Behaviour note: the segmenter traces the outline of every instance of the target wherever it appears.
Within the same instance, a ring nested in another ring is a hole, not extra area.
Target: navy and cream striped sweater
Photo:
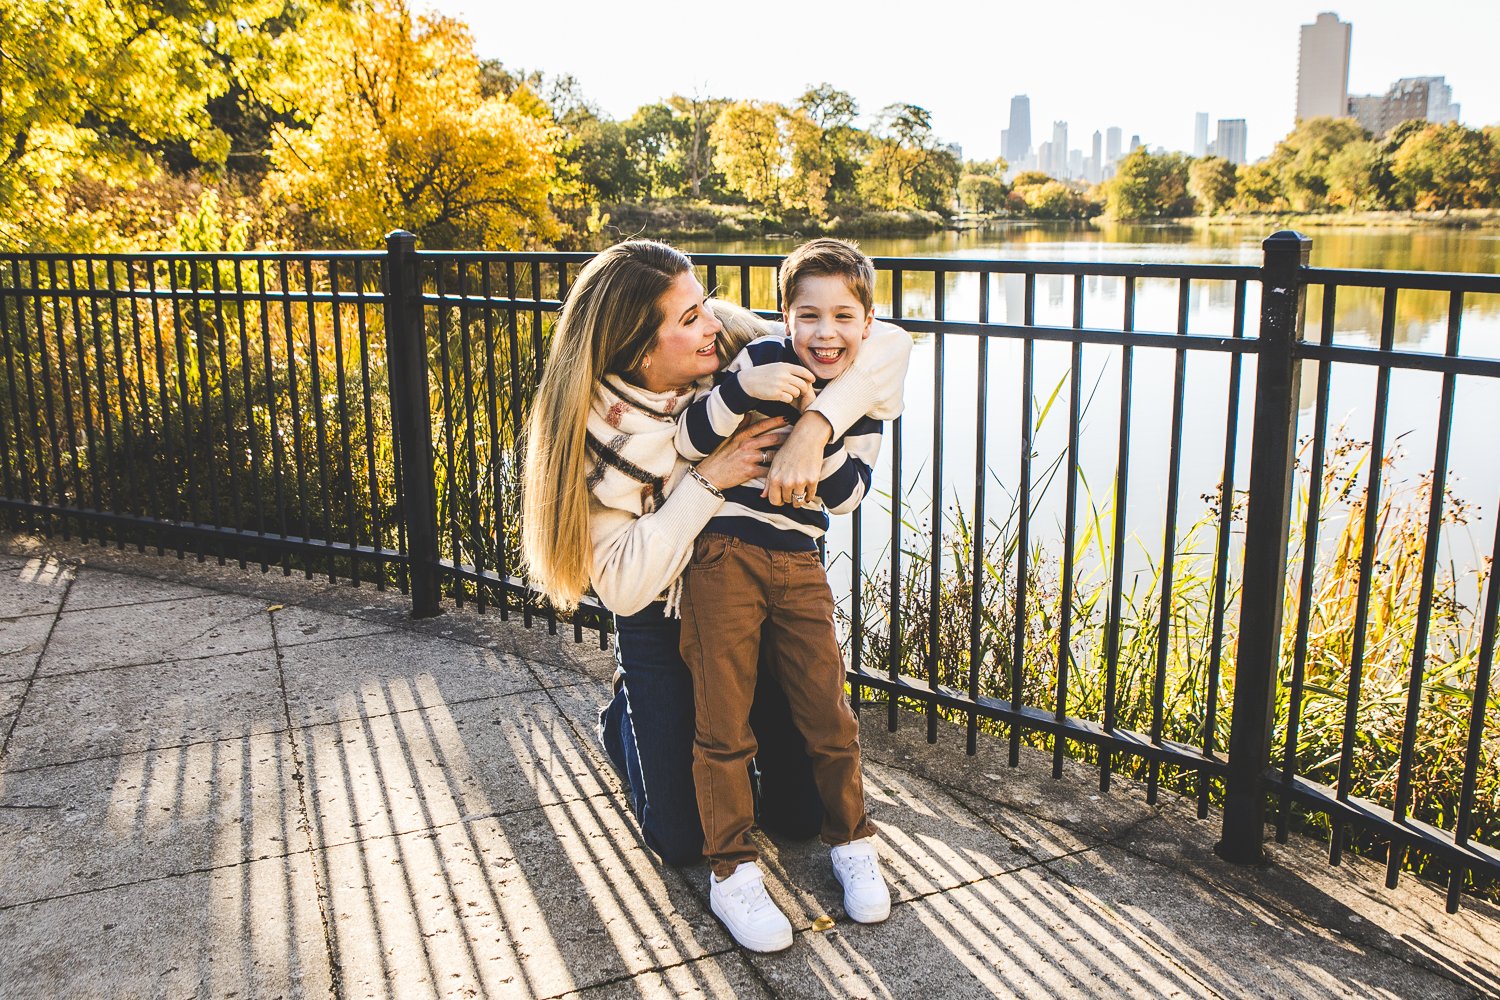
[[[855,510],[869,489],[872,468],[880,448],[882,429],[880,421],[866,415],[855,422],[843,436],[827,443],[818,492],[823,508],[774,506],[760,494],[766,483],[761,477],[724,491],[726,503],[703,530],[737,537],[770,550],[811,551],[829,526],[829,514]],[[788,336],[766,336],[749,343],[722,373],[716,386],[699,397],[686,410],[679,422],[675,440],[680,454],[694,461],[704,458],[739,427],[743,416],[752,411],[796,420],[801,414],[793,404],[754,399],[739,386],[739,371],[781,361],[801,365]],[[827,380],[815,381],[814,391],[821,391]]]

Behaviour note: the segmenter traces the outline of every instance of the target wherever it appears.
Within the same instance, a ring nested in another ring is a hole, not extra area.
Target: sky
[[[1012,95],[1026,93],[1031,99],[1033,145],[1050,137],[1053,119],[1069,122],[1069,146],[1087,150],[1092,132],[1116,125],[1151,146],[1191,151],[1195,111],[1219,118],[1247,118],[1249,158],[1263,157],[1293,127],[1300,26],[1328,9],[1352,25],[1349,92],[1382,93],[1400,76],[1445,75],[1467,125],[1500,124],[1500,0],[1362,0],[1322,5],[1275,0],[1230,5],[1212,0],[1075,0],[1017,3],[1006,0],[891,0],[653,4],[615,0],[507,3],[491,0],[427,0],[427,7],[469,23],[481,58],[498,58],[508,67],[576,76],[586,98],[612,117],[626,118],[639,106],[678,93],[791,102],[811,84],[827,82],[854,95],[866,120],[891,102],[926,107],[940,139],[959,143],[970,160],[997,157]]]

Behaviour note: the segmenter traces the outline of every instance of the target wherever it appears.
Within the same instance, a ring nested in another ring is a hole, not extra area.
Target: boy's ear
[[[867,339],[871,333],[873,321],[873,309],[867,311],[861,339]]]

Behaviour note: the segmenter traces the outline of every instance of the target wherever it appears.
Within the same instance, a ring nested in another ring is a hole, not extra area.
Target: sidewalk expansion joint
[[[53,620],[22,690],[13,715],[0,743],[0,762],[4,762],[9,754],[12,737],[25,709],[26,703],[39,672],[44,658],[56,631],[60,616],[60,610],[54,614]],[[62,599],[59,604],[59,609],[66,604],[67,597],[76,579],[76,573],[66,583]]]
[[[274,613],[266,611],[272,635],[272,646],[286,727],[286,742],[292,756],[293,776],[297,786],[299,815],[296,825],[307,838],[310,853],[312,849],[312,828],[309,815],[305,770],[293,731],[290,705]],[[340,1000],[343,996],[342,968],[337,959],[331,916],[329,910],[330,893],[324,882],[319,865],[314,863],[311,868],[330,980],[330,993],[333,1000]]]

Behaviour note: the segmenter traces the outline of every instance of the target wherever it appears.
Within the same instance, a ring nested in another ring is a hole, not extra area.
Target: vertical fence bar
[[[262,482],[262,454],[260,449],[259,434],[254,412],[253,397],[255,386],[252,382],[252,370],[242,261],[236,257],[233,268],[235,309],[237,325],[246,434],[251,465],[250,480],[255,528],[258,533],[265,534],[265,515]],[[261,568],[264,573],[269,567],[263,555]],[[267,386],[270,381],[270,371],[263,376]]]
[[[1066,720],[1069,671],[1071,657],[1072,625],[1075,576],[1075,552],[1078,486],[1082,383],[1082,342],[1074,339],[1070,352],[1069,383],[1069,418],[1065,491],[1065,516],[1063,545],[1062,588],[1057,652],[1054,720],[1061,725]],[[1075,330],[1083,327],[1084,276],[1078,273],[1073,280],[1072,326]],[[1061,778],[1067,740],[1060,732],[1053,739],[1053,778]]]
[[[310,393],[312,405],[322,520],[321,540],[326,543],[332,541],[331,496],[329,477],[330,464],[327,421],[324,411],[321,363],[321,351],[317,336],[316,305],[316,286],[311,257],[303,260],[303,276],[305,285],[309,365]],[[337,567],[330,550],[328,569],[330,582],[337,582]]]
[[[505,520],[505,496],[502,478],[503,454],[498,424],[500,387],[495,363],[496,343],[494,325],[494,310],[491,263],[481,262],[481,295],[483,299],[483,331],[485,347],[485,370],[487,389],[485,395],[491,499],[488,509],[490,521],[486,537],[494,547],[495,572],[499,582],[496,594],[502,619],[508,619],[506,534],[503,527]]]
[[[1303,551],[1290,685],[1288,718],[1281,774],[1283,782],[1289,785],[1295,773],[1305,682],[1305,670],[1320,530],[1324,455],[1326,447],[1329,397],[1332,365],[1327,360],[1318,362],[1314,410],[1314,433],[1308,463],[1309,477],[1303,535]],[[1337,286],[1328,283],[1324,287],[1319,341],[1324,345],[1332,344],[1335,326]],[[1283,793],[1279,804],[1276,837],[1279,843],[1287,842],[1293,797]]]
[[[163,507],[170,509],[173,520],[181,520],[183,509],[183,476],[174,446],[165,348],[162,337],[160,297],[157,286],[155,261],[148,258],[141,262],[146,275],[150,306],[152,334],[151,342],[154,347],[156,386],[160,407],[160,422],[166,462],[166,474],[162,477],[163,485]],[[181,533],[177,535],[177,548],[178,558],[184,557]],[[162,554],[162,537],[158,535],[158,554]]]
[[[1241,385],[1242,356],[1237,353],[1230,356],[1230,372],[1227,392],[1224,459],[1221,480],[1219,520],[1215,549],[1215,574],[1212,595],[1211,647],[1206,682],[1206,707],[1201,739],[1205,755],[1215,755],[1217,744],[1218,687],[1220,682],[1227,596],[1230,540],[1234,506],[1234,486],[1237,456],[1238,420]],[[1235,283],[1235,298],[1232,337],[1237,340],[1244,338],[1247,285],[1243,280]],[[1206,770],[1198,772],[1198,818],[1203,819],[1208,815],[1211,779]]]
[[[1033,405],[1034,341],[1028,337],[1023,340],[1020,400],[1020,462],[1017,513],[1016,572],[1016,586],[1010,692],[1010,708],[1018,712],[1022,705],[1026,648],[1029,529],[1031,510],[1032,411]],[[1035,273],[1026,273],[1024,281],[1023,325],[1030,327],[1035,325]],[[1009,767],[1019,767],[1021,730],[1020,724],[1012,722],[1009,727]]]
[[[64,432],[71,460],[67,482],[71,495],[71,506],[84,506],[80,477],[81,462],[78,450],[78,435],[73,405],[68,356],[65,340],[66,323],[64,318],[56,258],[48,260],[49,287],[52,301],[53,325],[57,354],[57,374],[63,408]],[[80,522],[80,536],[83,541],[88,541],[88,525]],[[69,538],[70,520],[63,518],[64,538]]]
[[[17,450],[24,451],[25,436],[22,427],[30,427],[32,445],[29,460],[22,467],[21,481],[25,490],[25,499],[45,503],[46,497],[46,463],[41,438],[41,424],[37,411],[37,386],[33,375],[26,319],[25,299],[22,293],[23,279],[19,259],[12,259],[10,271],[15,309],[15,327],[25,403],[25,420],[21,416],[20,401],[15,391],[15,377],[11,381],[11,403],[16,422]],[[13,364],[10,358],[10,337],[6,335],[8,365]]]
[[[208,389],[205,378],[207,364],[203,356],[198,299],[198,273],[192,259],[184,257],[180,262],[186,276],[187,288],[182,287],[183,281],[174,272],[172,283],[178,354],[178,380],[184,420],[184,454],[199,465],[201,477],[188,466],[188,482],[196,486],[193,496],[194,523],[199,524],[217,523],[217,488],[209,446]],[[195,366],[200,375],[198,409],[193,413],[191,372]],[[204,561],[204,538],[196,534],[190,541],[198,561]],[[206,482],[208,489],[207,508],[203,507],[203,486]],[[195,419],[196,437],[189,429],[189,414]],[[186,306],[182,302],[184,293],[189,296]]]
[[[1107,734],[1113,734],[1117,718],[1117,695],[1122,615],[1124,562],[1133,377],[1133,347],[1127,342],[1121,349],[1120,402],[1116,475],[1110,561],[1111,565],[1110,597],[1106,620],[1105,649],[1106,676],[1103,727]],[[1135,276],[1125,275],[1124,280],[1122,331],[1127,334],[1135,330],[1136,282]],[[1100,793],[1108,791],[1110,786],[1112,757],[1107,743],[1100,743]]]
[[[47,347],[46,310],[44,304],[37,260],[32,258],[32,287],[34,291],[34,314],[36,321],[38,367],[41,376],[47,437],[52,461],[52,484],[56,505],[62,507],[68,506],[67,484],[62,471],[62,447],[56,425],[56,404],[52,390],[53,382]],[[68,522],[66,517],[59,517],[53,523],[61,525],[64,537],[68,538]]]
[[[971,704],[966,726],[966,751],[971,757],[977,753],[977,706],[979,694],[979,673],[983,657],[981,638],[981,610],[984,606],[984,581],[986,573],[985,547],[987,464],[987,427],[988,421],[987,380],[989,372],[989,335],[981,333],[977,347],[976,440],[975,457],[975,487],[971,537],[972,550],[968,682],[968,693]],[[980,281],[978,323],[989,323],[991,273],[983,270],[978,276]]]
[[[9,418],[7,426],[0,430],[0,460],[3,464],[5,496],[9,498],[32,499],[29,484],[29,464],[25,456],[23,428],[18,401],[16,371],[9,319],[10,295],[0,283],[0,343],[4,346]],[[9,439],[14,433],[15,451],[13,456]],[[24,484],[18,492],[17,482]]]
[[[353,586],[359,586],[361,579],[360,557],[358,552],[360,520],[353,473],[348,384],[343,346],[344,332],[337,257],[328,260],[328,274],[333,352],[335,368],[335,382],[339,453],[338,486],[344,507],[343,514],[347,521],[347,541],[350,547],[349,577]]]
[[[1455,842],[1460,847],[1467,846],[1470,837],[1489,696],[1492,666],[1496,647],[1497,627],[1500,623],[1500,581],[1492,569],[1488,581],[1482,621],[1481,640],[1473,692],[1470,701],[1470,716],[1459,802],[1455,828]],[[1457,913],[1459,896],[1468,880],[1468,868],[1456,867],[1450,875],[1446,901],[1447,913]],[[1500,566],[1500,527],[1496,529],[1490,567]]]
[[[464,604],[464,582],[457,572],[463,563],[464,548],[459,517],[459,503],[456,467],[455,421],[453,417],[452,374],[449,353],[448,305],[445,300],[448,292],[445,280],[446,259],[438,259],[433,262],[434,282],[437,304],[438,377],[440,390],[441,424],[443,429],[444,479],[441,513],[447,514],[445,528],[449,536],[451,559],[454,572],[450,580],[450,594],[460,610]]]
[[[189,268],[191,301],[190,313],[194,335],[199,381],[199,405],[198,422],[205,476],[209,485],[209,516],[213,525],[224,525],[226,521],[220,497],[212,407],[212,363],[207,342],[209,322],[205,315],[203,306],[205,290],[200,288],[200,265],[190,259],[184,265]],[[205,544],[199,542],[199,559],[203,559]],[[223,558],[221,549],[217,554],[222,565]],[[218,547],[215,542],[208,542],[208,546]]]
[[[481,504],[474,384],[474,369],[470,330],[473,318],[469,303],[468,262],[460,259],[458,263],[457,292],[459,297],[458,324],[462,365],[461,375],[464,411],[464,450],[468,475],[469,513],[470,521],[467,534],[471,548],[470,555],[475,572],[474,599],[478,610],[482,612],[486,609],[486,595],[482,581],[485,565],[484,547],[480,538]]]
[[[890,594],[888,672],[893,685],[898,679],[903,656],[900,565],[901,561],[901,508],[902,422],[899,416],[892,422],[892,452]],[[902,276],[900,270],[892,271],[891,314],[898,323],[902,312]],[[898,690],[893,686],[888,698],[887,710],[889,731],[896,732],[898,717]],[[748,269],[746,269],[745,286],[748,290]]]
[[[929,743],[936,743],[938,723],[936,695],[941,674],[940,628],[942,596],[942,489],[943,449],[942,432],[944,399],[945,337],[940,331],[934,334],[933,421],[931,480],[931,522],[929,535],[930,589],[928,613],[927,674],[929,689],[935,695],[927,703],[927,739]],[[945,319],[946,273],[939,271],[934,274],[934,317],[939,323]]]
[[[301,538],[305,541],[311,538],[310,515],[306,470],[307,456],[303,440],[301,410],[297,377],[297,356],[293,314],[290,275],[287,258],[278,260],[280,283],[284,340],[286,345],[289,406],[293,433],[292,452],[297,492],[296,500],[301,522]],[[311,562],[303,555],[303,568],[308,580],[312,577]]]
[[[226,443],[224,464],[229,486],[229,508],[218,507],[217,524],[238,527],[239,489],[236,469],[234,432],[231,411],[231,394],[229,390],[222,294],[218,258],[207,260],[206,265],[210,270],[212,299],[214,312],[212,320],[204,319],[201,304],[198,311],[200,329],[211,327],[214,334],[217,363],[217,387],[223,426],[219,429]],[[212,456],[217,449],[217,442],[207,419],[204,420],[206,453]],[[205,388],[204,410],[206,418],[211,408],[207,395],[211,381],[206,366],[202,372]],[[221,566],[225,561],[224,548],[218,548],[216,553]],[[239,562],[240,568],[246,568],[242,557]],[[203,303],[200,292],[199,303]]]
[[[361,260],[355,259],[353,273],[353,284],[356,297],[355,313],[360,347],[361,380],[364,427],[365,466],[369,503],[368,535],[375,555],[377,589],[385,591],[387,566],[382,552],[385,548],[385,525],[380,515],[381,505],[376,456],[368,324],[366,305],[366,282]]]
[[[98,404],[104,447],[103,453],[107,458],[107,463],[101,463],[99,456],[91,454],[92,473],[97,484],[101,466],[105,466],[108,491],[108,510],[116,514],[121,512],[119,486],[120,478],[115,471],[117,456],[114,444],[112,406],[110,400],[104,346],[104,334],[99,307],[99,294],[95,274],[95,261],[88,258],[85,262],[90,307],[89,312],[97,380]],[[124,544],[119,529],[115,527],[116,542],[123,550]]]
[[[93,409],[88,371],[88,359],[78,275],[75,267],[76,259],[70,257],[67,262],[68,287],[74,336],[74,350],[77,356],[79,383],[79,409],[83,418],[85,463],[87,470],[91,508],[96,511],[103,510],[98,473],[98,450],[92,414]],[[88,519],[80,519],[81,536],[87,541]],[[74,477],[83,476],[83,471],[75,467]],[[85,270],[91,272],[91,268],[85,259]],[[80,480],[79,489],[81,502],[82,484]],[[100,541],[104,541],[102,529],[99,536]]]
[[[1178,347],[1174,359],[1173,403],[1170,436],[1168,479],[1164,519],[1161,588],[1152,697],[1151,743],[1160,746],[1165,722],[1165,687],[1170,655],[1178,511],[1179,501],[1186,376],[1186,350]],[[1190,279],[1179,279],[1176,333],[1179,338],[1186,336],[1190,294]],[[1161,762],[1152,758],[1147,769],[1147,802],[1154,805],[1157,799]]]
[[[431,617],[440,613],[438,531],[434,481],[425,332],[416,259],[416,239],[413,234],[398,230],[388,234],[385,266],[385,322],[388,340],[388,362],[392,376],[392,407],[402,459],[400,486],[406,529],[413,618]]]
[[[1417,622],[1412,642],[1412,654],[1392,819],[1397,825],[1405,823],[1412,790],[1412,772],[1415,765],[1415,746],[1427,656],[1427,647],[1445,502],[1446,481],[1452,430],[1456,376],[1450,371],[1443,376],[1439,412],[1439,418],[1423,559]],[[1448,324],[1445,357],[1455,357],[1457,353],[1464,297],[1461,291],[1450,292]],[[1406,844],[1393,841],[1387,857],[1387,887],[1395,889],[1406,854]]]
[[[227,326],[224,319],[222,283],[220,273],[220,260],[216,257],[210,261],[214,310],[214,324],[218,369],[218,387],[226,446],[226,465],[230,490],[230,505],[227,516],[219,523],[236,528],[243,528],[241,490],[239,481],[236,439],[230,387],[230,373],[227,348]],[[241,569],[247,568],[242,548],[238,564]],[[222,564],[224,554],[221,549],[219,556]]]
[[[1342,745],[1336,793],[1340,801],[1346,800],[1352,791],[1358,713],[1362,691],[1375,557],[1379,532],[1379,517],[1389,400],[1390,366],[1382,363],[1376,371],[1375,408],[1367,466],[1368,474],[1364,503],[1359,577],[1342,735]],[[1389,286],[1385,291],[1382,306],[1380,348],[1383,353],[1393,350],[1398,289]],[[1330,863],[1338,864],[1342,858],[1345,826],[1341,816],[1332,818],[1330,840]]]
[[[272,465],[272,477],[277,509],[277,522],[282,539],[288,538],[286,487],[284,475],[285,456],[277,404],[277,391],[270,328],[270,317],[272,305],[266,273],[265,261],[257,261],[256,276],[258,289],[261,295],[259,307],[262,359],[265,373],[267,414]],[[290,562],[287,548],[283,548],[281,561],[284,576],[290,572]]]
[[[1226,773],[1222,838],[1215,850],[1230,862],[1250,864],[1262,860],[1266,801],[1265,772],[1269,759],[1281,642],[1281,624],[1301,373],[1297,347],[1303,328],[1306,288],[1302,272],[1310,258],[1311,240],[1294,231],[1279,231],[1263,242],[1262,292],[1242,595],[1241,626]]]

